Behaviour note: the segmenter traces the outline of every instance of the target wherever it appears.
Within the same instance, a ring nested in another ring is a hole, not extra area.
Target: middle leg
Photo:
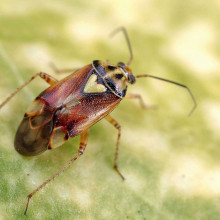
[[[156,109],[156,106],[155,105],[149,106],[145,104],[142,97],[140,96],[142,95],[136,94],[128,94],[124,97],[126,98],[133,99],[137,99],[139,101],[141,108],[143,108],[145,110],[152,110]]]
[[[123,181],[124,180],[125,180],[124,176],[121,173],[118,168],[118,156],[119,148],[119,144],[121,133],[121,127],[115,119],[114,119],[109,115],[104,118],[110,123],[118,130],[118,134],[116,146],[114,161],[114,168],[118,174],[119,174]]]

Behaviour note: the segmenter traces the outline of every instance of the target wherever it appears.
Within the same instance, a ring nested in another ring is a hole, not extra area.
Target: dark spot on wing
[[[68,140],[69,136],[68,132],[67,134],[66,132],[64,139],[64,140]]]

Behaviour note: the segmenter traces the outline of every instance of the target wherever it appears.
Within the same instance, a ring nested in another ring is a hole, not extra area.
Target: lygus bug
[[[138,99],[143,108],[147,108],[144,103],[140,95],[134,94],[126,95],[127,88],[128,84],[135,84],[136,78],[149,77],[165,81],[186,88],[191,96],[194,103],[194,106],[190,113],[192,113],[196,106],[196,102],[191,92],[187,86],[165,79],[149,75],[140,75],[134,76],[130,67],[133,57],[129,39],[126,31],[123,27],[115,30],[113,34],[122,31],[126,39],[130,53],[130,58],[127,64],[120,62],[116,65],[112,65],[107,61],[101,61],[95,60],[90,64],[76,71],[64,79],[59,81],[47,74],[42,72],[35,74],[30,80],[25,83],[9,96],[0,106],[1,108],[17,93],[38,76],[45,80],[51,86],[38,95],[26,112],[22,121],[20,124],[15,136],[14,146],[19,153],[26,156],[33,156],[41,154],[48,149],[52,149],[58,147],[70,138],[80,135],[80,144],[78,154],[73,158],[61,169],[42,184],[30,194],[28,196],[26,208],[24,214],[26,214],[29,204],[30,198],[66,169],[76,160],[82,155],[86,147],[89,134],[90,127],[100,120],[104,118],[118,130],[118,134],[114,162],[114,168],[123,180],[124,178],[118,169],[118,159],[119,141],[121,133],[121,128],[117,121],[109,115],[118,105],[122,99],[129,98]]]

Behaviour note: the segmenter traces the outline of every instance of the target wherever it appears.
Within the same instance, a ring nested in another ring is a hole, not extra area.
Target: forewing
[[[77,102],[73,102],[67,106],[68,107],[62,109],[60,113],[57,117],[56,122],[57,123],[61,126],[62,126],[64,131],[69,134],[70,137],[76,136],[93,125],[98,121],[105,117],[107,115],[120,103],[121,99],[110,93],[103,93],[101,94],[84,94],[84,96]]]
[[[82,94],[85,84],[93,70],[91,65],[88,65],[69,76],[60,81],[56,84],[55,85],[50,87],[41,93],[38,97],[40,99],[46,104],[49,110],[53,110],[73,100],[75,100],[79,99]]]

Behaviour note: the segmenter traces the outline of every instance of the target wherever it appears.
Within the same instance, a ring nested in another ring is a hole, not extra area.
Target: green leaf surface
[[[51,61],[60,68],[79,68],[97,59],[104,60],[109,59],[113,64],[122,61],[127,62],[129,55],[127,45],[121,33],[111,39],[107,38],[111,31],[120,26],[126,27],[131,41],[134,57],[131,67],[135,74],[150,74],[176,81],[186,85],[191,89],[198,103],[198,107],[191,117],[187,116],[193,104],[186,90],[167,83],[148,78],[138,79],[136,84],[129,87],[128,92],[140,94],[148,105],[157,105],[157,110],[143,110],[135,100],[124,100],[112,114],[122,127],[119,158],[119,168],[127,180],[123,181],[112,168],[117,135],[117,131],[105,121],[101,121],[91,128],[88,146],[83,156],[68,169],[33,197],[26,218],[24,214],[27,195],[66,164],[77,153],[79,138],[74,138],[58,148],[35,157],[25,157],[18,154],[13,145],[15,132],[27,108],[35,97],[48,86],[42,80],[36,79],[0,110],[0,219],[103,219],[154,220],[158,219],[175,220],[218,220],[220,215],[220,140],[219,136],[220,126],[220,76],[220,37],[220,5],[218,1],[191,1],[159,0],[149,1],[140,0],[134,1],[76,1],[66,0],[30,1],[0,0],[0,103],[6,99],[13,91],[37,72],[43,71],[59,79],[67,75],[56,75],[49,65]]]

